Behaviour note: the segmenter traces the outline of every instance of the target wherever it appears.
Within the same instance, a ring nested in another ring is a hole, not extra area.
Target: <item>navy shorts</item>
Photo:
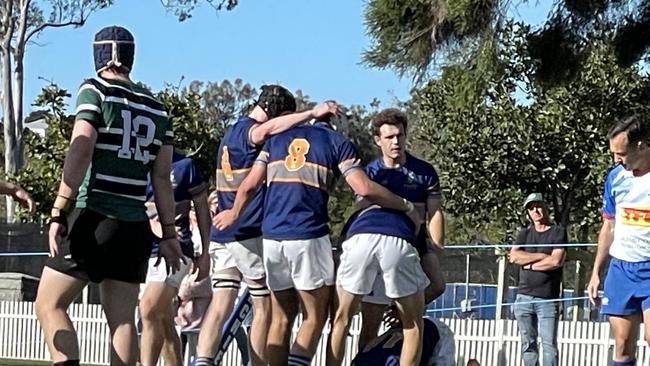
[[[625,316],[640,313],[650,308],[650,261],[636,262],[629,262],[612,258],[604,285],[604,296],[602,300],[602,306],[601,310],[603,314]]]
[[[153,236],[148,221],[130,222],[113,219],[88,209],[74,209],[68,217],[69,234],[62,239],[57,256],[47,259],[45,266],[79,279],[97,283],[109,279],[132,283],[141,283],[145,282],[152,245]]]

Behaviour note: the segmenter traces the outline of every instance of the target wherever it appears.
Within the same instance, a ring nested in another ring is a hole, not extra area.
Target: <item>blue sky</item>
[[[25,65],[25,105],[27,114],[31,109],[32,101],[46,83],[40,77],[50,80],[74,93],[81,80],[94,74],[91,43],[95,32],[106,25],[122,25],[131,30],[136,39],[136,60],[132,76],[134,80],[141,81],[159,91],[166,82],[176,85],[183,76],[185,86],[190,80],[213,81],[241,79],[257,87],[262,84],[279,82],[292,90],[300,89],[314,101],[335,99],[345,104],[367,104],[375,97],[381,99],[383,108],[394,104],[396,98],[403,100],[408,98],[411,82],[408,78],[400,79],[389,70],[372,69],[360,64],[362,51],[370,44],[365,34],[363,14],[366,2],[356,0],[242,0],[233,11],[216,13],[211,7],[204,5],[196,10],[193,17],[180,24],[174,15],[166,13],[158,0],[117,0],[115,5],[92,15],[83,28],[48,29],[28,48]],[[547,10],[525,4],[519,6],[517,13],[533,23],[545,18]]]

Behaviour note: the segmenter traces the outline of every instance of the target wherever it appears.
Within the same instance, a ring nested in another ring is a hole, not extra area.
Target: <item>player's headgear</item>
[[[296,102],[292,93],[285,88],[279,85],[263,85],[261,88],[261,92],[256,104],[262,108],[267,115],[268,119],[274,118],[288,112],[292,113],[296,111]]]
[[[125,28],[117,26],[110,26],[102,29],[96,33],[93,44],[93,48],[95,68],[98,73],[112,66],[124,69],[130,71],[133,66],[135,45],[133,35]]]

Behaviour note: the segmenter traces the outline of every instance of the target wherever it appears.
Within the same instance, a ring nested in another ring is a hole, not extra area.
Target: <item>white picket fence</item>
[[[516,322],[511,320],[442,319],[455,332],[456,350],[456,365],[464,366],[469,358],[476,358],[483,366],[521,366],[519,337]],[[36,319],[32,302],[0,302],[0,358],[40,360],[49,360],[49,354],[39,325]],[[558,340],[561,366],[609,366],[613,348],[613,344],[608,323],[562,321],[559,325]],[[97,305],[72,304],[69,312],[78,333],[82,363],[97,364],[109,364],[109,333],[101,307]],[[643,339],[643,331],[640,331],[641,338],[638,342],[637,365],[650,365],[650,350]],[[361,322],[357,316],[353,322],[348,340],[348,350],[356,349]],[[227,366],[241,365],[241,359],[235,344],[232,344],[223,362]],[[321,366],[325,364],[325,337],[323,337],[312,365]],[[348,366],[352,355],[347,353],[344,364]]]

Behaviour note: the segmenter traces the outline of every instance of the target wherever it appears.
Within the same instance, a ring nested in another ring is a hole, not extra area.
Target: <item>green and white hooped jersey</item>
[[[86,207],[109,217],[125,221],[147,221],[145,206],[148,174],[162,145],[173,144],[173,130],[167,114],[162,104],[147,90],[132,83],[98,77],[85,80],[80,87],[77,99],[76,120],[85,120],[92,124],[97,132],[97,139],[93,154],[92,163],[80,188],[77,200],[77,207],[82,208]]]

